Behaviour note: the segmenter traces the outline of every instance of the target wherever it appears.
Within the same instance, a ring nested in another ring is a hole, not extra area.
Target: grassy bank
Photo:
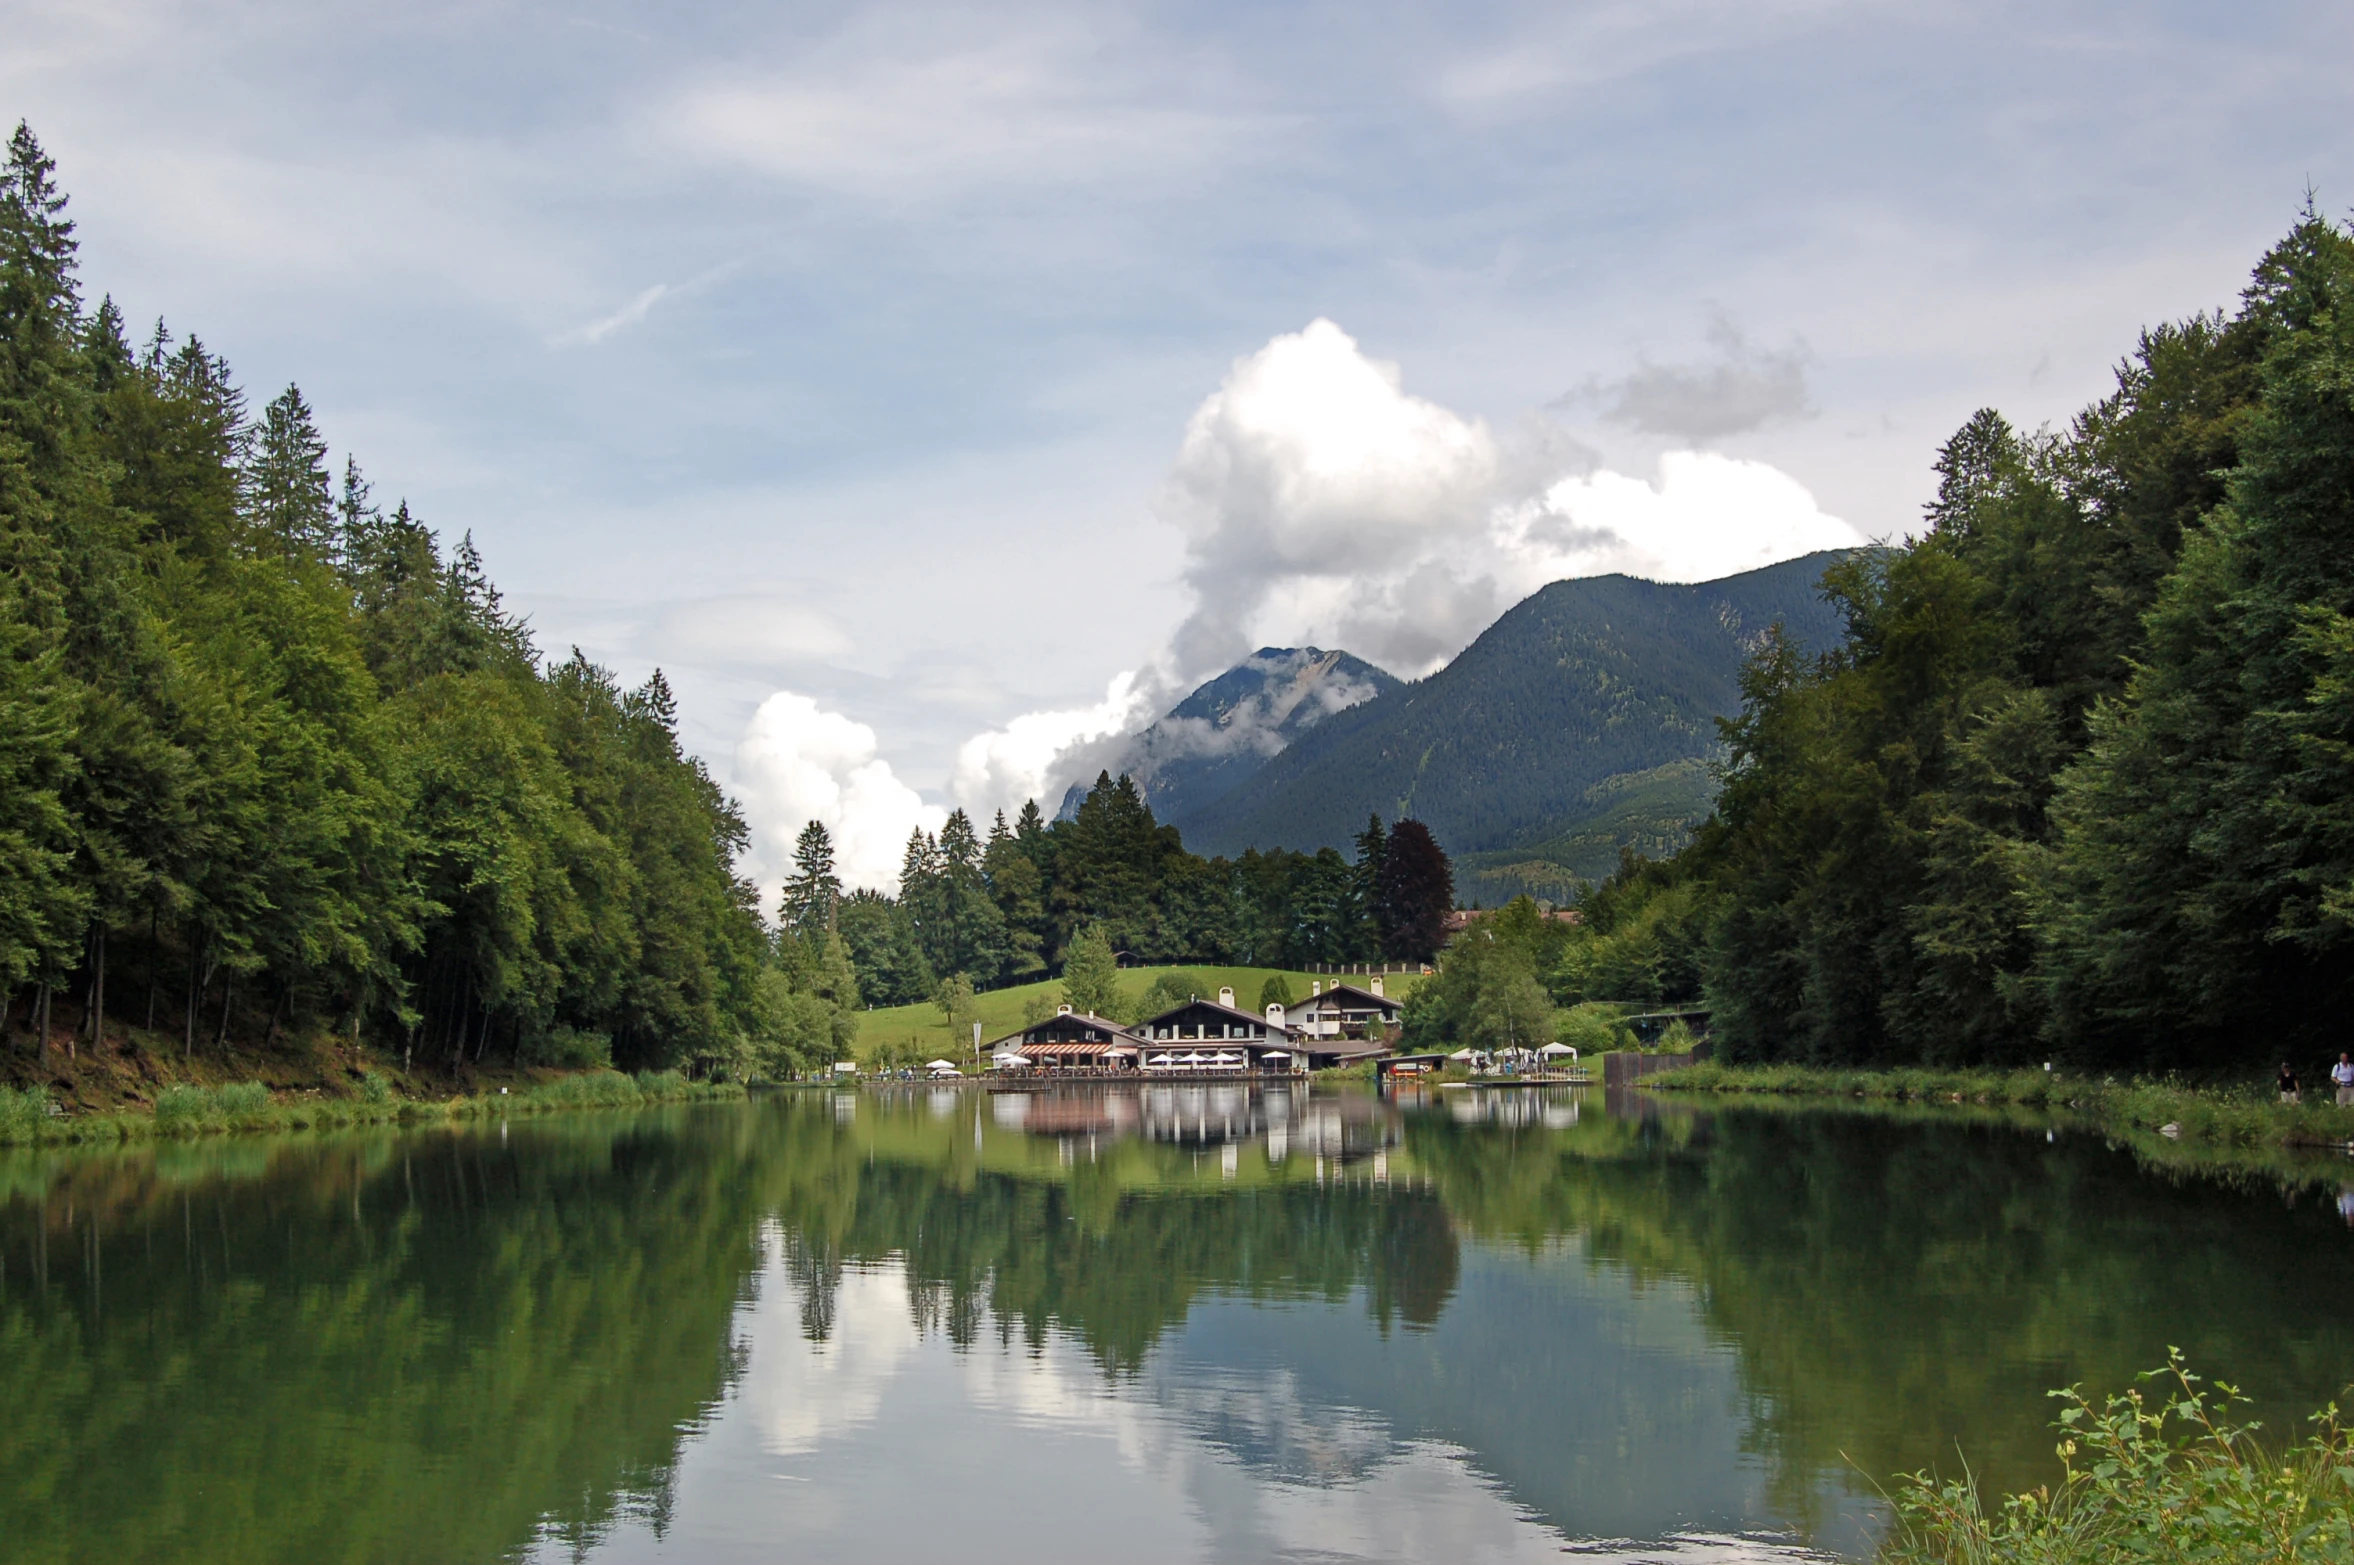
[[[2166,1369],[2142,1376],[2146,1386],[2096,1405],[2075,1388],[2052,1393],[2063,1403],[2058,1424],[2061,1482],[2003,1498],[1990,1509],[1974,1478],[1940,1480],[1924,1473],[1904,1478],[1892,1496],[1896,1523],[1879,1553],[1884,1565],[2080,1565],[2119,1560],[2316,1562],[2354,1559],[2354,1441],[2340,1425],[2335,1405],[2315,1415],[2305,1440],[2293,1443],[2287,1430],[2259,1440],[2256,1427],[2231,1422],[2236,1397],[2228,1386],[2205,1387],[2175,1353]]]
[[[2119,1079],[2040,1070],[1828,1069],[1789,1065],[1741,1066],[1707,1062],[1645,1079],[1645,1088],[1682,1093],[1729,1093],[1907,1102],[2014,1106],[2071,1111],[2106,1127],[2163,1135],[2172,1140],[2236,1146],[2343,1146],[2354,1142],[2354,1110],[2335,1107],[2323,1091],[2307,1090],[2302,1104],[2282,1105],[2268,1085],[2199,1086],[2168,1079]]]
[[[1306,1001],[1316,982],[1367,985],[1367,977],[1311,975],[1295,971],[1252,967],[1183,966],[1122,969],[1118,977],[1123,997],[1133,1004],[1164,973],[1185,973],[1201,980],[1205,997],[1215,999],[1220,986],[1233,988],[1238,1007],[1255,1013],[1261,988],[1270,977],[1282,976],[1296,1001]],[[952,1038],[944,1015],[936,1005],[928,1003],[875,1009],[862,1014],[857,1048],[862,1059],[870,1058],[881,1045],[911,1043],[921,1055],[966,1059],[971,1053],[971,1036]],[[984,1040],[995,1040],[1024,1026],[1026,1012],[1041,1006],[1049,1013],[1062,997],[1059,979],[986,991],[975,998]],[[1385,977],[1385,992],[1403,999],[1420,975],[1392,973]]]
[[[742,1097],[742,1087],[689,1081],[676,1071],[630,1075],[600,1070],[564,1077],[513,1091],[425,1099],[401,1097],[385,1077],[371,1074],[348,1096],[302,1093],[274,1094],[260,1081],[218,1085],[175,1085],[158,1092],[152,1112],[65,1114],[45,1088],[0,1089],[0,1145],[99,1143],[242,1132],[261,1132],[542,1114],[574,1109],[631,1107],[656,1102]]]

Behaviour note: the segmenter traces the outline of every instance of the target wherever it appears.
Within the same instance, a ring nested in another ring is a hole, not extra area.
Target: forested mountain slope
[[[1331,717],[1272,759],[1249,782],[1178,823],[1197,852],[1234,853],[1253,846],[1310,849],[1345,844],[1370,814],[1421,818],[1452,853],[1503,849],[1560,835],[1610,803],[1587,799],[1588,790],[1613,778],[1707,756],[1717,744],[1716,719],[1740,710],[1739,669],[1770,625],[1780,621],[1797,643],[1817,649],[1837,643],[1841,621],[1816,590],[1823,571],[1841,556],[1829,551],[1703,584],[1661,584],[1618,575],[1553,582],[1507,612],[1444,670]]]
[[[1179,825],[1243,783],[1302,734],[1337,713],[1402,687],[1397,677],[1345,651],[1305,648],[1265,648],[1196,689],[1161,720],[1134,737],[1111,772],[1131,776],[1158,819]],[[1058,818],[1072,820],[1087,789],[1076,782],[1067,790]]]

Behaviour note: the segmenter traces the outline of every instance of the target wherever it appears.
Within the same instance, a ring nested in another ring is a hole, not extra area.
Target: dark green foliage
[[[898,899],[862,891],[842,903],[842,925],[869,1002],[900,1005],[931,998],[942,973],[964,973],[981,990],[1067,967],[1080,932],[1093,928],[1116,965],[1337,965],[1419,957],[1435,949],[1452,882],[1446,857],[1418,822],[1372,823],[1358,838],[1355,862],[1335,851],[1245,853],[1239,860],[1205,859],[1186,851],[1175,828],[1158,823],[1134,780],[1103,774],[1068,819],[1048,824],[1033,801],[1010,829],[1000,817],[983,845],[961,810],[952,815],[937,838],[918,830],[908,845]],[[1385,883],[1399,939],[1385,943],[1377,906]]]
[[[226,366],[193,338],[178,346],[159,324],[143,354],[131,351],[111,301],[84,313],[74,286],[72,234],[48,159],[20,126],[0,191],[0,984],[69,987],[86,1037],[104,1025],[109,966],[140,972],[147,1019],[176,1027],[185,1050],[243,1032],[330,1024],[427,1057],[553,1059],[602,1053],[654,1067],[730,1058],[751,1028],[766,936],[733,863],[746,837],[737,811],[677,744],[671,698],[660,676],[628,694],[583,659],[546,669],[465,540],[447,557],[403,504],[386,518],[351,460],[337,499],[313,411],[291,386],[250,426]]]
[[[1443,921],[1454,902],[1451,869],[1429,828],[1417,820],[1400,820],[1390,834],[1375,886],[1374,918],[1385,953],[1421,962],[1433,959],[1443,938]]]
[[[1560,837],[1596,812],[1585,791],[1609,778],[1715,752],[1715,718],[1737,710],[1741,661],[1767,626],[1783,623],[1802,646],[1821,647],[1836,641],[1839,623],[1815,590],[1830,555],[1816,555],[1702,585],[1667,585],[1614,576],[1554,582],[1511,609],[1442,671],[1339,713],[1305,732],[1244,784],[1182,822],[1189,839],[1217,854],[1253,846],[1344,847],[1369,813],[1416,816],[1453,852],[1498,850]]]
[[[912,919],[905,908],[873,890],[859,890],[843,900],[838,913],[838,927],[856,970],[864,999],[872,1005],[892,1006],[916,1003],[931,997],[938,982],[921,948]]]
[[[1824,588],[1848,626],[1845,644],[1823,654],[1772,637],[1747,666],[1717,812],[1671,873],[1625,887],[1611,917],[1658,925],[1662,958],[1698,924],[1709,930],[1701,963],[1717,1036],[1737,1058],[1948,1065],[2060,1057],[2149,1067],[2224,1070],[2285,1052],[2300,1059],[2334,1048],[2354,984],[2354,541],[2354,240],[2311,214],[2262,262],[2238,312],[2146,332],[2110,395],[2060,436],[2017,434],[1994,412],[1977,413],[1943,449],[1929,531],[1906,547],[1857,555],[1827,572]],[[1641,978],[1642,951],[1612,935],[1563,986],[1587,995]],[[1654,998],[1681,999],[1682,975],[1663,968]]]

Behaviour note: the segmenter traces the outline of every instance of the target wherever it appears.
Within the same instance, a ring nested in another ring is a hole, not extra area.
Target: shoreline
[[[2072,1113],[2104,1126],[2151,1133],[2177,1143],[2216,1143],[2227,1147],[2354,1151],[2354,1106],[2340,1107],[2321,1098],[2333,1088],[2308,1089],[2302,1102],[2286,1106],[2265,1088],[2199,1086],[2172,1079],[2081,1075],[2068,1070],[1935,1070],[1920,1068],[1833,1068],[1790,1065],[1743,1066],[1707,1061],[1650,1075],[1639,1084],[1644,1090],[1790,1098],[1824,1098],[1905,1104],[2032,1108]]]
[[[380,1076],[369,1076],[355,1096],[275,1095],[260,1081],[213,1086],[181,1085],[164,1088],[150,1111],[58,1112],[53,1096],[42,1087],[20,1090],[0,1086],[0,1148],[109,1145],[233,1134],[262,1134],[386,1125],[416,1125],[684,1102],[742,1100],[747,1092],[740,1084],[690,1081],[677,1071],[626,1074],[611,1070],[579,1073],[515,1091],[454,1094],[445,1098],[402,1097]]]

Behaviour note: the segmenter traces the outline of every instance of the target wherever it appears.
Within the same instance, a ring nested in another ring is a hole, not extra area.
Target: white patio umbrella
[[[1269,1050],[1263,1052],[1261,1056],[1262,1060],[1288,1060],[1293,1057],[1289,1052],[1280,1050]]]
[[[1190,1051],[1179,1058],[1179,1063],[1197,1065],[1205,1062],[1206,1057],[1200,1051]]]
[[[927,1068],[936,1071],[955,1071],[959,1069],[956,1063],[945,1059],[936,1059],[928,1063]]]
[[[1008,1051],[998,1053],[992,1056],[992,1064],[994,1068],[1004,1068],[1025,1066],[1031,1063],[1029,1058],[1018,1053]]]
[[[1221,1064],[1232,1064],[1242,1062],[1246,1057],[1241,1053],[1225,1051],[1218,1051],[1212,1058],[1212,1063]]]
[[[1166,1066],[1172,1064],[1172,1056],[1165,1052],[1150,1057],[1148,1063],[1154,1066]]]

